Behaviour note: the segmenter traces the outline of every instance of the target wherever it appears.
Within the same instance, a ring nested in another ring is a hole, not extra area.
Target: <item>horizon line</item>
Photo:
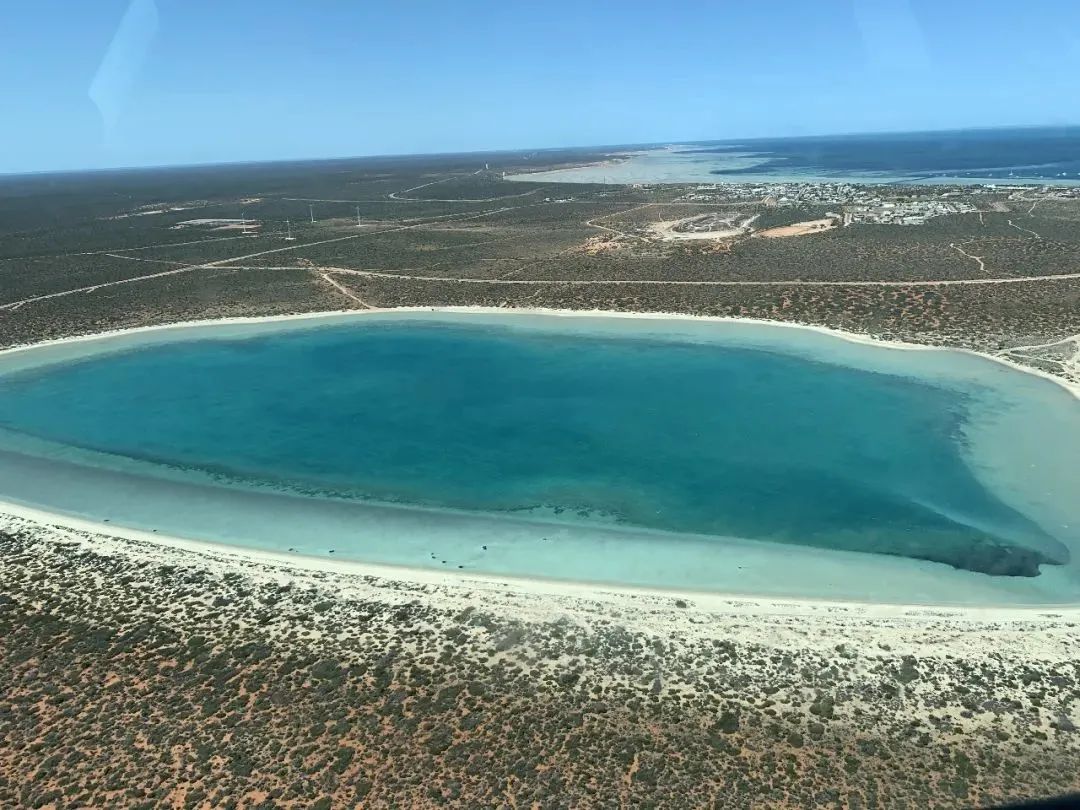
[[[792,135],[734,137],[715,139],[661,140],[657,141],[557,146],[486,149],[440,152],[378,153],[295,158],[286,157],[250,160],[226,160],[202,162],[156,163],[79,168],[47,169],[7,172],[0,172],[0,181],[12,179],[64,175],[99,174],[225,167],[262,166],[280,164],[328,163],[338,161],[493,155],[567,151],[635,149],[671,145],[715,144],[869,136],[987,132],[1010,130],[1069,129],[1080,129],[1080,123],[1035,124],[979,125],[921,130],[891,130],[847,131]]]

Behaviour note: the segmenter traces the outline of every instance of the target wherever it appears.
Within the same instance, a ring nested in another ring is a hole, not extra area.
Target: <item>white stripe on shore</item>
[[[907,351],[949,351],[975,356],[1001,364],[1015,370],[1052,381],[1080,400],[1080,385],[1053,374],[1017,362],[1008,358],[961,347],[913,343],[883,339],[867,334],[812,324],[755,318],[698,315],[656,312],[625,312],[605,310],[573,310],[535,307],[523,308],[472,306],[408,306],[388,308],[373,307],[366,310],[339,310],[265,316],[243,316],[198,320],[125,328],[31,343],[0,349],[0,358],[12,354],[28,352],[43,347],[86,342],[114,337],[224,325],[260,324],[341,317],[361,317],[377,313],[431,313],[503,315],[541,315],[574,318],[602,317],[623,319],[670,320],[723,323],[741,323],[813,331],[856,343]],[[1074,339],[1066,336],[1061,342]]]
[[[836,599],[733,592],[719,592],[638,585],[475,572],[466,574],[435,569],[348,559],[331,559],[298,553],[289,553],[169,535],[73,516],[0,500],[0,529],[13,532],[24,528],[16,522],[26,521],[52,536],[48,539],[71,542],[70,531],[98,535],[91,542],[118,539],[147,544],[152,548],[184,551],[237,564],[246,562],[300,570],[369,577],[387,581],[501,592],[524,592],[536,595],[619,599],[649,597],[683,600],[702,609],[738,608],[773,614],[788,614],[804,608],[812,612],[823,608],[877,618],[924,618],[933,622],[945,618],[976,621],[1016,619],[1029,621],[1040,616],[1059,620],[1063,612],[1080,619],[1080,607],[1074,603],[941,604],[930,602],[877,602],[855,599]]]
[[[999,620],[1005,617],[1034,619],[1054,611],[1080,617],[1080,607],[1074,604],[940,605],[934,603],[902,604],[726,592],[684,591],[654,587],[554,580],[518,575],[464,573],[456,574],[430,569],[282,553],[143,531],[0,501],[0,517],[29,521],[48,538],[62,540],[67,530],[93,533],[88,542],[101,545],[116,537],[152,544],[153,548],[189,551],[233,566],[247,562],[299,569],[376,577],[382,580],[437,585],[500,593],[615,599],[646,597],[679,598],[704,609],[728,609],[735,607],[772,613],[811,611],[825,607],[856,612],[869,618],[948,617],[978,621]],[[881,340],[867,335],[811,325],[750,319],[678,314],[481,307],[411,307],[396,309],[350,310],[273,316],[224,318],[131,328],[48,341],[0,351],[0,358],[49,346],[85,343],[116,336],[168,332],[217,326],[360,317],[375,313],[448,313],[498,315],[540,315],[573,318],[607,317],[611,318],[753,324],[818,332],[850,342],[908,351],[951,351],[975,356],[1054,382],[1080,400],[1080,386],[1039,370],[1022,366],[1008,359],[969,350]],[[0,519],[0,527],[10,530],[19,528]]]

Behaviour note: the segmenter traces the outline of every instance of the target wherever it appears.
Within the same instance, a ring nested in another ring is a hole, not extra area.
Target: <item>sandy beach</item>
[[[388,585],[434,586],[472,593],[530,595],[542,598],[534,604],[551,604],[550,600],[598,600],[616,606],[640,599],[689,601],[706,610],[728,609],[734,606],[754,612],[811,615],[820,610],[839,611],[871,619],[914,617],[930,615],[964,621],[1028,620],[1052,610],[1056,616],[1080,621],[1080,604],[975,606],[818,599],[656,588],[505,575],[443,571],[434,568],[410,567],[272,551],[172,536],[62,515],[0,500],[0,531],[37,532],[50,541],[62,542],[78,536],[99,548],[130,548],[133,544],[159,548],[161,562],[173,551],[205,556],[241,567],[259,565],[385,581]]]
[[[752,144],[735,145],[716,151],[699,151],[692,142],[642,150],[622,152],[609,160],[506,175],[505,179],[511,181],[542,182],[647,184],[800,183],[840,183],[938,185],[1004,184],[1037,186],[1050,185],[1066,187],[1080,184],[1080,180],[1063,176],[995,176],[992,172],[985,175],[946,169],[942,172],[887,170],[828,169],[812,165],[784,169],[770,164],[772,155],[752,148]]]
[[[838,591],[826,583],[846,581],[872,583],[877,577],[887,577],[893,590],[875,597],[873,588],[865,588],[850,594],[840,589],[841,599],[867,604],[877,602],[903,605],[903,597],[896,596],[908,587],[910,593],[922,593],[916,601],[921,604],[953,604],[958,589],[971,590],[963,601],[974,604],[988,604],[1004,597],[1009,604],[1056,605],[1061,600],[1024,589],[1031,583],[1059,575],[1056,570],[1035,580],[1018,579],[1014,594],[999,590],[998,597],[983,580],[994,580],[936,565],[855,553],[825,552],[784,546],[774,549],[769,544],[731,541],[725,565],[744,569],[741,582],[734,586],[724,576],[719,580],[726,583],[716,587],[697,582],[684,589],[644,585],[644,590],[668,595],[692,595],[694,599],[707,598],[711,593],[730,593],[733,598],[753,598],[757,594],[773,600],[800,599],[813,602]],[[76,337],[0,352],[0,363],[18,368],[20,360],[35,363],[43,351],[50,362],[71,358],[100,347],[100,341],[123,341],[125,347],[137,338],[141,346],[153,339],[175,339],[183,334],[195,337],[203,330],[232,325],[248,327],[253,325],[275,326],[286,322],[301,326],[329,318],[348,320],[356,317],[371,317],[373,311],[327,312],[300,316],[188,322]],[[121,534],[130,539],[161,543],[169,542],[183,548],[221,549],[212,543],[200,546],[196,539],[202,537],[196,527],[185,537],[166,537],[177,532],[177,527],[156,530],[153,533],[122,525],[125,522],[97,523],[80,517],[80,511],[72,506],[66,513],[50,512],[47,509],[0,505],[0,510],[12,515],[20,515],[44,524],[63,526],[97,534]],[[652,322],[737,323],[759,326],[762,322],[747,319],[698,318],[693,316],[542,310],[510,310],[521,315],[541,315],[561,318],[609,318],[628,325],[643,320]],[[366,562],[309,556],[297,565],[360,566],[366,573],[421,582],[454,582],[429,569],[416,568],[395,558],[390,565],[372,563],[370,569],[363,568]],[[577,584],[541,578],[533,582],[516,571],[530,569],[527,562],[507,563],[495,569],[507,572],[488,575],[488,580],[512,580],[523,587],[540,588],[542,593],[560,593],[560,589],[617,591],[619,588],[613,575],[611,581]],[[804,325],[780,324],[788,330],[804,330],[840,338],[851,343],[886,347],[904,351],[935,352],[937,348],[896,342],[876,341],[873,337]],[[790,558],[788,567],[807,572],[807,578],[821,581],[823,587],[805,593],[771,583],[769,573],[782,557]],[[1026,368],[1006,359],[962,350],[948,350],[995,361],[995,363],[1052,381],[1079,397],[1080,387],[1034,368]],[[395,511],[398,508],[389,505],[389,516],[379,531],[415,533],[418,530],[398,520]],[[508,312],[498,308],[447,308],[435,311],[454,315],[504,315]],[[258,544],[258,531],[234,546],[235,553],[253,553],[250,548],[240,548]],[[283,549],[288,545],[287,531],[304,532],[300,525],[285,530],[287,533],[269,543],[269,547]],[[267,504],[252,504],[252,526],[260,525],[254,515],[265,512]],[[324,525],[317,513],[308,513],[308,528]],[[194,491],[184,497],[204,499],[217,490]],[[133,526],[161,526],[151,518],[140,519]],[[405,313],[430,314],[431,308],[408,308]],[[277,519],[273,532],[279,533],[289,523]],[[689,558],[677,564],[691,570],[696,564]],[[476,582],[480,572],[471,572],[467,581]],[[142,497],[149,504],[154,493],[146,491]],[[211,533],[208,538],[221,542],[225,539]],[[628,590],[641,592],[639,585],[630,586]],[[437,545],[443,541],[432,535],[431,541]],[[288,556],[294,562],[301,556],[295,554]],[[462,523],[464,533],[471,530]],[[547,533],[541,525],[536,531]],[[328,529],[327,536],[332,536],[333,529]],[[359,514],[349,520],[360,520]]]
[[[404,800],[425,806],[430,789],[487,802],[526,803],[550,790],[584,803],[598,785],[619,785],[619,802],[630,807],[676,788],[693,804],[740,807],[782,780],[790,804],[875,802],[881,790],[911,806],[949,806],[1073,788],[1080,768],[1080,713],[1072,696],[1079,687],[1080,606],[937,606],[699,593],[398,567],[207,543],[5,504],[0,505],[0,581],[18,611],[47,610],[55,625],[48,642],[32,636],[41,622],[12,625],[11,646],[52,651],[9,665],[26,722],[20,745],[32,745],[39,728],[111,741],[108,768],[131,774],[153,773],[148,784],[177,808],[189,797],[221,790],[252,807],[296,777],[260,769],[257,786],[227,756],[274,762],[268,738],[285,750],[356,751],[324,795],[381,806]],[[35,671],[41,667],[87,673],[109,687],[66,716],[38,700]],[[146,745],[112,738],[123,717],[152,706],[173,734],[174,765],[148,767]],[[368,316],[355,312],[174,324],[50,342],[60,360],[111,337],[162,337],[205,326]],[[182,646],[208,641],[224,667],[206,716],[166,708],[185,705],[185,677],[200,665]],[[330,707],[353,718],[349,726],[305,743],[304,730]],[[506,728],[534,728],[524,765],[504,759]],[[81,650],[76,639],[108,631],[125,652],[105,658]],[[190,767],[208,734],[226,754],[202,771]],[[980,356],[1052,381],[1080,397],[1076,385],[998,357]],[[0,753],[0,774],[25,767],[25,759]],[[785,324],[878,345],[872,337]],[[244,717],[220,743],[222,730],[241,704]],[[41,349],[21,347],[0,353],[8,361]],[[163,658],[151,641],[163,632],[171,639]],[[105,767],[94,755],[69,773]],[[889,342],[897,350],[933,352],[933,347]],[[532,313],[584,318],[598,314],[537,310]],[[468,308],[448,311],[505,314],[505,309]],[[254,644],[264,658],[236,658]],[[380,729],[377,747],[365,734],[371,723]],[[408,773],[427,773],[425,783],[412,783]],[[120,641],[150,632],[148,643]],[[618,314],[627,319],[678,316]]]
[[[108,750],[108,772],[143,777],[148,790],[169,795],[166,807],[217,790],[252,808],[297,777],[260,766],[257,783],[229,764],[235,757],[277,762],[269,739],[282,751],[323,751],[328,756],[344,747],[357,752],[338,780],[322,786],[337,801],[347,802],[357,784],[371,807],[407,802],[427,806],[427,790],[447,791],[477,801],[531,802],[536,789],[583,801],[600,786],[619,785],[625,807],[677,786],[690,803],[745,807],[748,797],[761,795],[780,779],[792,804],[872,803],[883,790],[892,806],[951,806],[1074,788],[1080,771],[1077,704],[1069,697],[1079,685],[1080,608],[932,608],[653,592],[402,570],[50,524],[46,515],[0,516],[0,578],[8,601],[0,603],[0,618],[47,609],[51,624],[14,624],[7,649],[41,651],[27,660],[4,658],[16,684],[10,699],[27,718],[13,748],[0,747],[0,776],[23,766],[21,754],[46,729],[70,739],[88,735],[106,747],[91,749],[91,756],[37,786],[59,786],[106,765],[93,751]],[[82,673],[79,677],[100,684],[64,714],[37,694],[38,670]],[[174,753],[172,763],[147,768],[154,746],[118,738],[128,716],[150,713]],[[194,714],[183,708],[192,687],[185,686],[197,671],[220,671],[208,707]],[[335,732],[310,734],[328,710],[353,719]],[[194,769],[200,746],[212,744],[225,757]],[[119,646],[103,659],[80,638]],[[532,729],[525,738],[507,746],[506,728]],[[520,777],[488,779],[521,767]],[[191,658],[208,644],[217,654]],[[558,774],[557,786],[535,774]],[[379,728],[377,745],[364,729]]]
[[[1072,661],[1080,633],[1080,605],[984,607],[880,604],[845,601],[771,598],[601,585],[530,578],[466,574],[279,553],[178,538],[55,515],[0,502],[0,533],[30,536],[44,545],[81,547],[137,565],[197,564],[227,575],[232,570],[278,580],[282,577],[313,578],[342,588],[342,596],[401,602],[401,592],[422,593],[430,607],[452,613],[480,603],[507,621],[546,622],[569,616],[585,622],[605,617],[636,631],[671,635],[694,643],[721,636],[742,643],[764,643],[781,647],[792,644],[824,653],[834,652],[839,639],[855,647],[888,649],[901,654],[919,653],[932,638],[935,656],[990,657],[1006,652],[1003,642],[1037,660]],[[949,626],[964,632],[944,637],[941,630]],[[845,627],[842,638],[833,631]]]
[[[363,317],[379,313],[451,313],[488,315],[499,314],[541,315],[574,318],[605,317],[620,319],[677,320],[692,322],[740,323],[817,332],[857,343],[907,351],[950,351],[984,358],[1020,371],[1053,381],[1080,398],[1080,385],[1045,371],[1002,356],[960,347],[928,345],[881,339],[871,335],[817,325],[749,318],[689,315],[684,313],[630,312],[603,310],[573,310],[515,307],[509,308],[472,306],[448,307],[396,307],[392,309],[369,308],[361,310],[349,309],[281,315],[194,320],[105,331],[26,344],[0,349],[0,359],[46,347],[78,346],[87,342],[124,336],[151,335],[185,329],[230,325],[285,323],[326,318]]]

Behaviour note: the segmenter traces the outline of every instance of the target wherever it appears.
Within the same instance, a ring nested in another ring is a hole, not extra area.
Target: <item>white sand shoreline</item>
[[[504,179],[511,182],[556,183],[567,185],[624,185],[669,186],[705,185],[720,186],[777,186],[793,184],[921,187],[932,186],[954,186],[966,188],[1024,186],[1034,189],[1039,187],[1068,188],[1080,185],[1080,180],[1059,177],[1015,176],[1006,178],[987,176],[963,176],[956,174],[889,173],[884,171],[852,170],[833,172],[805,167],[800,170],[779,171],[778,167],[755,172],[746,170],[764,167],[773,160],[768,152],[753,151],[748,144],[730,144],[723,151],[701,152],[694,148],[705,144],[683,143],[643,149],[611,152],[604,160],[584,161],[576,164],[516,171],[505,175]],[[617,176],[609,176],[604,170],[615,172]]]
[[[1041,615],[1060,620],[1064,615],[1080,620],[1080,605],[1073,603],[1050,604],[966,605],[949,604],[876,602],[851,599],[827,599],[670,589],[654,587],[479,573],[462,574],[430,568],[402,566],[346,559],[331,559],[296,553],[286,553],[166,535],[59,514],[0,500],[0,530],[18,530],[26,522],[56,542],[70,541],[68,531],[146,544],[163,552],[181,551],[212,559],[255,564],[269,568],[375,578],[387,584],[400,583],[460,590],[557,598],[584,598],[596,601],[628,605],[639,599],[680,600],[697,609],[715,611],[735,608],[756,613],[784,614],[840,611],[869,618],[910,618],[927,617],[977,621],[1029,620]]]
[[[210,541],[195,540],[127,528],[0,501],[0,515],[31,522],[45,532],[58,531],[55,527],[109,537],[117,537],[205,555],[225,556],[270,565],[374,577],[385,580],[439,586],[521,592],[538,595],[628,599],[642,596],[684,600],[696,604],[729,605],[736,601],[764,609],[857,609],[883,616],[905,615],[930,609],[956,616],[985,617],[1017,616],[1065,610],[1080,616],[1080,606],[1073,603],[967,605],[932,602],[908,604],[847,599],[834,600],[725,591],[721,592],[548,579],[516,575],[443,573],[435,569],[281,553]],[[397,313],[430,313],[504,315],[512,314],[569,317],[598,317],[696,322],[737,323],[812,331],[855,343],[899,350],[952,351],[979,357],[1056,383],[1080,401],[1080,387],[1054,375],[998,357],[973,350],[881,340],[867,335],[812,325],[753,319],[661,313],[628,313],[599,310],[511,309],[496,307],[407,307],[390,309],[329,311],[286,315],[207,319],[122,329],[45,341],[0,350],[0,360],[51,346],[86,343],[113,337],[174,332],[191,328],[298,321]]]
[[[290,322],[338,317],[360,317],[398,313],[425,313],[544,316],[591,318],[636,319],[659,321],[666,320],[705,323],[745,324],[811,331],[854,343],[882,348],[909,351],[954,352],[989,360],[1015,370],[1054,382],[1080,400],[1080,385],[1053,374],[1017,362],[1011,359],[962,347],[912,343],[882,339],[866,334],[812,324],[739,317],[692,315],[683,313],[629,312],[606,310],[573,310],[546,308],[511,308],[476,306],[446,306],[434,307],[411,306],[407,307],[335,310],[267,316],[244,316],[186,321],[118,329],[24,344],[0,349],[0,359],[42,348],[84,343],[104,339],[148,333],[158,333],[202,327]]]

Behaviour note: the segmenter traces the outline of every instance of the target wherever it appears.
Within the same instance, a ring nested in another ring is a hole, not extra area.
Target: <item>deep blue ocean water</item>
[[[488,513],[534,514],[572,522],[603,522],[724,538],[730,537],[906,556],[992,574],[1034,575],[1039,563],[1065,563],[1068,556],[1045,531],[983,487],[966,461],[963,428],[976,393],[755,348],[637,338],[515,332],[492,326],[403,321],[328,326],[246,338],[174,342],[8,374],[0,380],[0,427],[64,444],[164,465],[212,472],[241,486],[268,484],[301,492]]]
[[[895,176],[909,183],[944,177],[977,180],[1044,179],[1049,182],[1066,179],[1080,180],[1080,127],[1055,127],[886,134],[872,134],[747,140],[734,143],[707,145],[686,151],[700,153],[752,152],[768,160],[763,164],[740,168],[716,168],[712,174],[735,181],[746,175],[776,175],[780,177],[802,174],[830,176],[840,180],[871,174]]]

